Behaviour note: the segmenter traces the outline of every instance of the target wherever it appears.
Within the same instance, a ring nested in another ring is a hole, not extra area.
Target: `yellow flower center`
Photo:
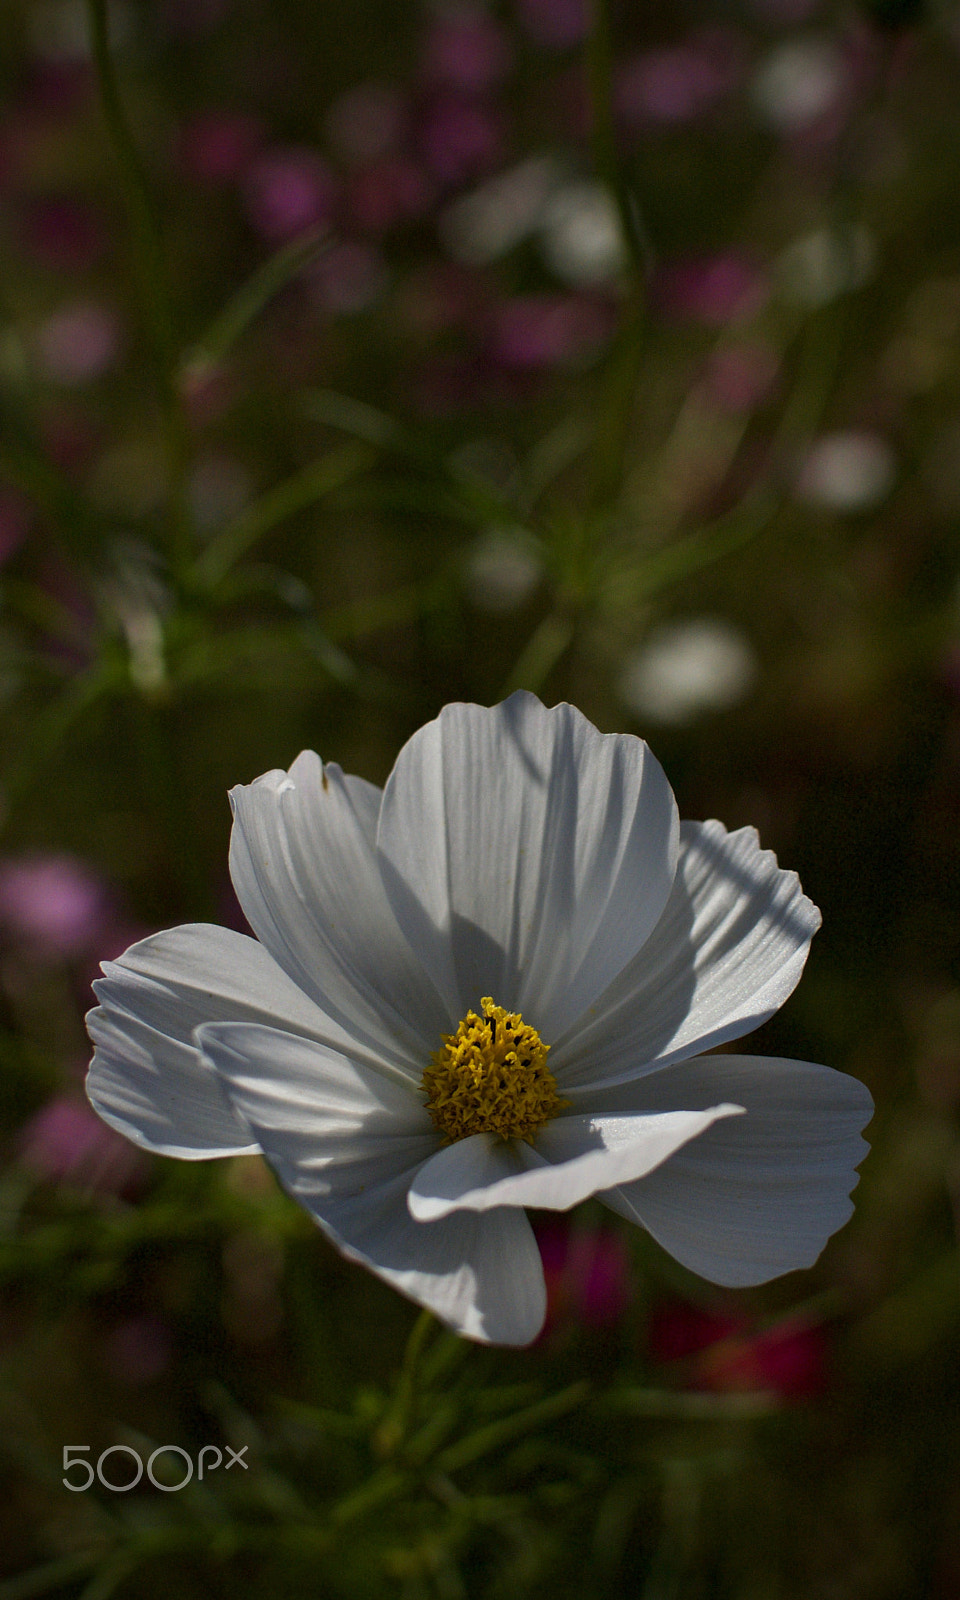
[[[481,1000],[483,1017],[470,1010],[453,1034],[442,1036],[442,1047],[433,1054],[422,1080],[432,1121],[448,1144],[481,1132],[495,1132],[503,1139],[520,1138],[532,1143],[533,1134],[569,1103],[558,1096],[556,1082],[545,1061],[550,1047],[544,1045],[536,1029],[525,1023],[519,1013],[508,1013],[487,996]]]

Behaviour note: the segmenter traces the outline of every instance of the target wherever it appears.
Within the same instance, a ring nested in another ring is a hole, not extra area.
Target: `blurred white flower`
[[[871,509],[882,501],[890,490],[895,475],[895,459],[884,439],[870,432],[850,431],[824,435],[812,445],[801,468],[797,483],[797,495],[810,503],[841,512],[856,512]]]
[[[820,914],[749,828],[729,835],[718,822],[681,825],[664,772],[639,738],[601,734],[568,704],[549,710],[525,692],[494,708],[452,704],[405,745],[383,792],[309,753],[233,793],[232,881],[257,938],[198,924],[150,936],[104,967],[89,1025],[96,1046],[87,1092],[103,1118],[142,1147],[189,1159],[260,1152],[335,1245],[471,1339],[521,1345],[538,1335],[547,1308],[542,1262],[524,1207],[565,1211],[592,1194],[649,1231],[686,1266],[721,1284],[746,1286],[811,1263],[847,1215],[871,1099],[858,1081],[813,1063],[705,1052],[767,1020],[797,984]]]
[[[861,225],[841,230],[816,230],[792,242],[782,253],[777,264],[781,284],[786,295],[801,306],[816,309],[862,286],[872,276],[876,261],[876,245],[872,234]]]
[[[627,255],[616,204],[609,190],[602,184],[585,180],[566,184],[549,199],[543,212],[541,241],[545,262],[560,280],[578,288],[598,287],[615,279],[625,267]]]
[[[753,101],[761,113],[780,133],[798,133],[818,120],[835,106],[845,86],[845,74],[843,56],[837,43],[828,36],[811,36],[786,41],[774,47],[761,65],[752,85]]]
[[[536,230],[542,218],[544,207],[558,180],[556,163],[550,157],[534,157],[489,180],[473,191],[455,200],[441,216],[439,224],[440,237],[448,253],[455,259],[469,265],[484,265],[502,257]]]
[[[728,709],[743,698],[756,680],[759,664],[746,636],[723,619],[704,617],[665,624],[651,631],[644,645],[626,658],[618,686],[623,703],[640,717],[675,725],[685,723],[702,712]]]
[[[542,577],[543,567],[536,548],[521,529],[494,527],[481,535],[468,556],[465,568],[466,585],[470,598],[477,607],[497,613],[506,613],[519,607],[533,591]]]

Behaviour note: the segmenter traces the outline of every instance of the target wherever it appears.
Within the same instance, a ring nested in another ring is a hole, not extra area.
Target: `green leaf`
[[[297,237],[259,266],[227,303],[186,357],[181,370],[181,381],[202,378],[212,368],[218,364],[269,302],[309,263],[330,247],[331,239],[326,227],[318,226]]]
[[[369,447],[353,444],[339,448],[312,462],[270,490],[249,506],[213,539],[194,564],[193,579],[201,588],[212,589],[225,577],[236,562],[265,534],[297,512],[329,495],[372,464],[374,455]]]

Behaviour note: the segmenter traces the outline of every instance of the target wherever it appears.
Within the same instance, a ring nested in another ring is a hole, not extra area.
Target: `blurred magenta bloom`
[[[281,244],[307,229],[329,220],[337,198],[337,183],[321,157],[312,149],[305,147],[273,147],[257,157],[247,169],[244,185],[248,215],[255,230],[270,243]]]
[[[739,252],[729,251],[712,256],[664,265],[656,275],[652,290],[655,301],[666,314],[679,318],[698,320],[712,326],[722,326],[757,310],[767,297],[768,285],[765,276],[754,262]]]
[[[86,201],[72,196],[33,197],[25,202],[22,213],[22,236],[25,245],[42,264],[66,272],[85,272],[102,257],[107,247],[108,239],[101,217]]]
[[[493,109],[475,100],[445,92],[433,100],[424,112],[418,132],[419,149],[428,168],[441,182],[452,185],[460,184],[489,171],[499,157],[503,139],[501,119]]]
[[[647,51],[624,63],[618,70],[615,88],[615,106],[620,120],[629,126],[681,123],[702,114],[737,87],[742,75],[742,52],[738,36],[721,29],[711,30],[681,45]]]
[[[510,369],[531,370],[562,366],[575,362],[597,349],[612,332],[611,312],[599,302],[584,296],[531,294],[508,299],[494,313],[492,352],[495,361]]]
[[[828,1340],[823,1322],[801,1316],[789,1316],[760,1331],[753,1331],[746,1316],[710,1312],[677,1299],[656,1306],[649,1324],[649,1352],[657,1362],[686,1362],[687,1388],[720,1392],[768,1392],[786,1399],[809,1398],[823,1393],[828,1383]]]
[[[497,86],[511,69],[512,55],[508,34],[486,15],[469,13],[440,18],[431,29],[426,40],[423,59],[425,76],[432,81],[450,89],[480,94]]]
[[[40,359],[47,376],[55,382],[70,387],[89,382],[114,366],[120,356],[121,338],[119,319],[111,307],[97,302],[85,301],[66,306],[47,319],[38,329],[36,337]]]
[[[82,951],[100,936],[110,919],[109,898],[103,882],[82,860],[66,854],[37,854],[0,859],[0,922],[8,933],[40,954],[55,958],[72,956]]]
[[[119,1194],[129,1189],[146,1172],[148,1164],[142,1152],[101,1121],[85,1101],[61,1094],[48,1101],[22,1129],[19,1158],[42,1178],[104,1193]]]
[[[381,234],[398,225],[424,215],[430,208],[435,198],[435,185],[421,167],[407,157],[395,156],[359,168],[348,181],[346,207],[352,218],[364,232]]]
[[[742,1327],[742,1320],[725,1313],[709,1311],[679,1299],[670,1298],[657,1304],[651,1314],[648,1329],[648,1344],[650,1356],[658,1362],[673,1362],[685,1360],[738,1333]]]
[[[518,0],[518,17],[523,28],[536,43],[547,48],[566,49],[580,42],[587,32],[589,24],[586,0]]]
[[[608,1228],[577,1225],[564,1215],[538,1225],[535,1231],[547,1287],[547,1331],[563,1322],[579,1322],[596,1329],[610,1328],[622,1319],[630,1302],[632,1291],[630,1256],[622,1235]]]
[[[262,138],[262,126],[257,118],[243,113],[224,110],[208,112],[186,124],[181,131],[179,146],[180,163],[188,175],[206,184],[217,185],[229,183],[239,178],[254,156]]]

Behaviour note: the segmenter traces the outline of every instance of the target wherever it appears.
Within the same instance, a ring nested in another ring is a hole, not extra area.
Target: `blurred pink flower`
[[[66,854],[35,854],[0,859],[0,922],[9,934],[38,954],[56,958],[75,956],[98,939],[110,919],[111,913],[108,894],[102,880],[82,860]]]
[[[441,18],[435,22],[426,39],[423,60],[425,74],[429,80],[448,88],[473,93],[481,93],[497,86],[510,70],[512,55],[508,34],[496,23],[481,13],[467,13]]]
[[[21,1131],[20,1159],[42,1178],[104,1193],[119,1194],[130,1189],[148,1170],[147,1158],[133,1145],[102,1122],[86,1101],[62,1093],[48,1101]]]
[[[678,123],[702,114],[737,87],[742,75],[742,51],[738,35],[717,28],[675,47],[650,50],[626,62],[618,69],[615,86],[615,108],[620,119],[629,126],[641,126],[646,123]]]
[[[536,43],[547,48],[566,49],[580,42],[588,31],[589,21],[586,0],[518,0],[518,17],[523,28]]]
[[[256,158],[247,170],[244,181],[248,215],[255,230],[270,243],[279,244],[314,226],[329,220],[337,198],[337,183],[327,166],[316,152],[306,147],[273,147]]]
[[[562,1216],[539,1224],[535,1230],[547,1288],[547,1331],[561,1322],[576,1321],[597,1329],[613,1327],[624,1315],[632,1294],[630,1258],[626,1243],[620,1234],[609,1228],[578,1225]]]
[[[31,510],[26,501],[15,491],[0,487],[0,565],[13,556],[26,537],[31,519]]]
[[[189,176],[209,185],[225,184],[239,178],[252,159],[262,139],[262,126],[258,118],[239,112],[224,110],[208,112],[186,124],[181,131],[179,145],[180,163]]]
[[[525,370],[563,366],[576,361],[598,348],[612,331],[612,319],[608,310],[598,302],[584,296],[542,295],[518,296],[504,302],[495,310],[492,334],[492,354],[495,361],[510,369]]]
[[[427,106],[418,131],[419,148],[428,168],[442,182],[453,185],[461,184],[490,170],[499,156],[502,145],[502,127],[500,118],[495,111],[478,101],[443,93]]]
[[[715,351],[708,361],[706,373],[707,390],[713,400],[723,409],[736,413],[749,412],[769,397],[776,383],[779,367],[777,356],[769,346],[743,344]]]
[[[435,187],[428,175],[409,158],[392,157],[361,168],[349,179],[346,202],[348,211],[358,226],[368,233],[380,234],[399,224],[419,217],[429,210],[435,198]]]
[[[22,209],[22,236],[25,245],[42,264],[62,271],[73,272],[86,271],[102,257],[107,247],[108,241],[102,218],[86,201],[72,196],[47,196],[28,199]]]
[[[828,1338],[822,1321],[791,1315],[761,1331],[753,1331],[748,1317],[711,1312],[675,1299],[657,1305],[651,1317],[648,1336],[650,1353],[656,1361],[686,1364],[686,1388],[719,1392],[771,1392],[787,1400],[821,1395],[827,1386]]]
[[[120,354],[121,335],[118,317],[112,307],[94,302],[77,302],[56,312],[41,325],[36,336],[39,355],[47,376],[56,382],[68,386],[79,385],[94,379],[115,364]]]
[[[157,1317],[144,1314],[119,1322],[107,1337],[103,1347],[103,1363],[110,1375],[123,1383],[135,1387],[149,1383],[161,1376],[169,1367],[172,1357],[171,1341],[166,1325]],[[124,1475],[127,1464],[133,1477],[133,1462],[116,1464],[114,1481],[118,1484],[125,1482]]]
[[[655,276],[652,291],[654,300],[666,314],[679,318],[690,318],[714,326],[721,326],[759,310],[769,292],[765,276],[754,262],[735,250],[694,260],[666,264]]]

